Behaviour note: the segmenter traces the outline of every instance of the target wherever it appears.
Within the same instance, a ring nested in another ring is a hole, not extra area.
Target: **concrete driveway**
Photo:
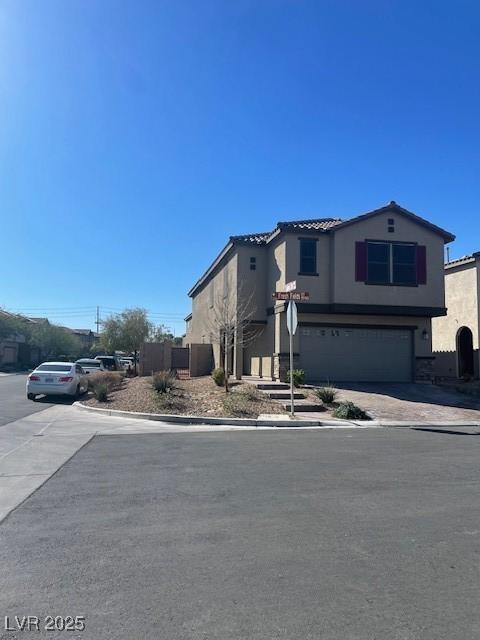
[[[435,385],[406,383],[337,383],[337,387],[340,391],[338,399],[352,401],[370,413],[376,418],[389,421],[434,422],[480,421],[480,401],[470,396],[446,389]]]

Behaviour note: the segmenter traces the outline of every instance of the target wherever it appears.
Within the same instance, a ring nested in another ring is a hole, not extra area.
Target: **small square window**
[[[395,222],[394,219],[388,219],[388,225],[390,226],[394,226]]]
[[[250,270],[256,270],[256,257],[252,257],[254,256],[250,257]]]
[[[395,230],[394,226],[388,226],[388,231],[389,233],[393,233]]]

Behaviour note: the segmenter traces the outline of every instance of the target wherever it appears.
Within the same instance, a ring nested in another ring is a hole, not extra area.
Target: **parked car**
[[[120,362],[119,358],[115,356],[104,355],[100,355],[95,357],[95,359],[101,361],[103,365],[105,370],[122,371],[125,369]]]
[[[78,396],[88,390],[88,380],[86,375],[81,366],[77,363],[65,362],[46,362],[41,364],[29,375],[26,385],[27,398],[30,400],[35,400],[37,395],[61,395]]]
[[[133,358],[121,358],[119,362],[123,365],[124,369],[128,370],[129,368],[132,369],[134,368],[134,362]]]
[[[76,364],[79,364],[87,375],[100,372],[105,370],[103,363],[99,360],[86,358],[82,358],[78,360],[77,359]]]

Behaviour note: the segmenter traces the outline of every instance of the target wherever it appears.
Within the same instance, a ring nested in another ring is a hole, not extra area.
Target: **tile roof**
[[[260,245],[265,244],[273,232],[269,231],[270,232],[262,232],[258,233],[233,236],[229,237],[231,241],[236,242],[255,245]]]
[[[312,219],[282,222],[278,222],[276,228],[271,231],[233,236],[229,237],[232,242],[253,245],[265,245],[268,241],[277,230],[286,230],[290,229],[310,231],[326,231],[342,222],[340,219],[326,218],[320,218],[318,219]]]
[[[279,229],[287,229],[289,228],[301,230],[325,231],[341,223],[342,219],[332,218],[321,218],[317,219],[311,219],[294,221],[280,222],[276,225]]]

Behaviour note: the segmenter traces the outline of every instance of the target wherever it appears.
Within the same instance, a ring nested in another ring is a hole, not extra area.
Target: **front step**
[[[272,399],[283,400],[290,400],[291,396],[289,391],[270,391],[265,393]],[[304,394],[300,392],[294,392],[294,400],[298,400],[306,398]]]
[[[303,404],[301,400],[298,402],[294,402],[294,412],[320,412],[325,410],[323,404],[317,404],[306,401]],[[290,402],[282,403],[282,405],[285,410],[290,412],[291,408]]]
[[[255,385],[258,389],[263,391],[270,390],[278,390],[289,389],[290,387],[288,384],[284,383],[276,383],[273,382],[269,383],[258,383]]]

